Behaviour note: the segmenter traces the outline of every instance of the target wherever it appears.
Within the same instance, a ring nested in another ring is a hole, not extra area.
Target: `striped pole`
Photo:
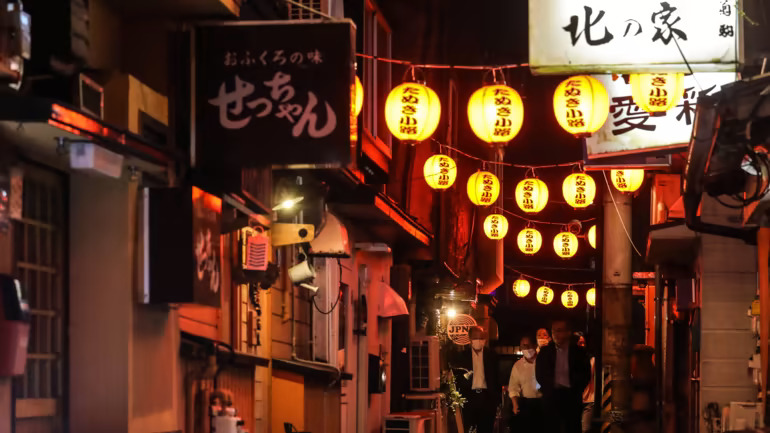
[[[603,381],[601,402],[602,418],[602,422],[601,433],[610,433],[611,425],[612,395],[612,369],[610,365],[605,365],[602,369],[602,375]]]

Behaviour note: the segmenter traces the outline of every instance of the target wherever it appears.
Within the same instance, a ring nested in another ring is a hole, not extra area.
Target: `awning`
[[[378,307],[378,316],[385,318],[404,315],[408,315],[409,311],[403,298],[390,286],[384,282],[380,282],[380,297]]]
[[[699,244],[697,234],[691,230],[687,228],[684,222],[674,222],[655,225],[650,226],[646,255],[646,261],[652,264],[671,265],[689,267],[697,260]]]

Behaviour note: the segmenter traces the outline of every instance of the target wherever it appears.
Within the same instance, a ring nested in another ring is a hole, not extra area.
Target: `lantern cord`
[[[573,283],[575,282],[568,283],[557,281],[553,281],[535,277],[531,275],[524,273],[506,264],[506,268],[517,273],[522,277],[525,277],[531,280],[541,282],[542,284],[564,286],[568,287],[573,286],[595,286],[597,282],[593,282]],[[567,268],[541,268],[544,269],[562,270],[575,271],[579,269]]]
[[[696,83],[700,91],[703,92],[703,88],[698,81],[696,76],[691,66],[679,44],[676,36],[671,27],[671,23],[667,23],[669,30],[674,37],[671,39],[673,39],[678,50],[689,71]]]
[[[451,69],[472,70],[509,69],[529,67],[529,63],[496,65],[460,65],[438,64],[418,64],[410,61],[395,59],[360,53],[356,53],[356,56],[382,62],[406,65],[411,66],[428,69]],[[293,4],[294,2],[290,0],[284,0]]]
[[[619,211],[619,209],[614,197],[613,193],[605,172],[603,170],[602,174],[608,189],[608,192],[612,200],[615,209],[623,229],[633,248],[637,254],[641,257],[643,257],[634,243],[632,237],[631,237],[624,221]]]
[[[545,165],[532,165],[516,164],[486,160],[462,151],[455,147],[445,144],[444,144],[437,140],[432,138],[431,140],[439,144],[440,148],[445,148],[450,149],[467,158],[479,161],[486,164],[495,165],[510,166],[508,167],[522,168],[534,171],[535,169],[552,168],[563,167],[580,166],[583,161],[574,161],[565,163]]]
[[[569,222],[565,223],[561,222],[562,223],[542,221],[530,219],[519,215],[511,211],[501,208],[503,212],[511,215],[522,220],[532,223],[539,224],[555,225],[560,226],[564,226],[569,224]],[[583,220],[577,220],[581,223],[585,223],[597,220],[595,218],[590,218]]]

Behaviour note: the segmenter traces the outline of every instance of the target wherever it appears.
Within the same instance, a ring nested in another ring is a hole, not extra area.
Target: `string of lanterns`
[[[563,306],[570,309],[576,307],[580,301],[580,295],[572,288],[576,286],[590,286],[585,295],[585,302],[593,308],[596,304],[596,294],[595,283],[591,282],[587,283],[573,283],[569,284],[565,283],[545,280],[541,279],[519,272],[520,276],[512,283],[512,290],[515,295],[520,298],[526,298],[531,291],[532,285],[529,280],[536,281],[539,287],[535,293],[536,300],[543,305],[547,305],[551,303],[555,296],[555,291],[549,286],[554,285],[568,286],[566,290],[561,293],[561,301]]]

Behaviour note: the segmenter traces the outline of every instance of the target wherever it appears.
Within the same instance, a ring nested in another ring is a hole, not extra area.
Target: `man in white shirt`
[[[537,355],[535,343],[531,336],[523,336],[520,341],[520,348],[523,353],[523,357],[515,363],[512,369],[509,381],[508,392],[513,404],[514,421],[516,425],[513,431],[528,432],[534,432],[542,429],[543,422],[542,417],[543,412],[539,389],[535,376],[535,364]]]

